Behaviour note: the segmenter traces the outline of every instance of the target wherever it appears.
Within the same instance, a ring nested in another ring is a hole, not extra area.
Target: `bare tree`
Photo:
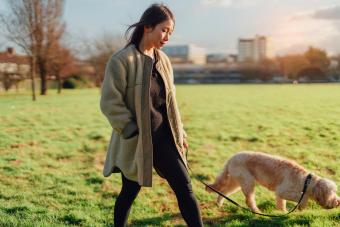
[[[0,79],[2,83],[5,90],[6,91],[7,91],[14,85],[15,85],[17,90],[18,90],[18,83],[26,78],[24,76],[23,74],[15,74],[3,72],[0,72]]]
[[[60,41],[65,29],[65,25],[62,21],[62,16],[64,0],[6,0],[10,8],[11,14],[7,15],[0,15],[0,23],[2,26],[7,38],[22,48],[31,58],[31,73],[33,97],[35,97],[34,80],[35,68],[36,66],[41,80],[41,95],[46,95],[47,89],[47,77],[49,57],[53,50],[53,47]]]
[[[120,37],[107,32],[104,32],[102,36],[92,41],[85,41],[85,50],[87,57],[88,55],[87,60],[95,69],[95,76],[96,74],[95,82],[96,86],[100,87],[104,76],[105,67],[107,62],[111,55],[119,49],[124,45],[124,40]]]

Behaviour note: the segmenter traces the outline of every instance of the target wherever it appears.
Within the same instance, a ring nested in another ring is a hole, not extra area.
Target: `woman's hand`
[[[183,145],[186,150],[190,149],[189,148],[189,145],[186,138],[183,138]]]

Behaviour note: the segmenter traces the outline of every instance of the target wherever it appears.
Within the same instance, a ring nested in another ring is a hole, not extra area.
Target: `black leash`
[[[287,215],[293,212],[300,204],[305,194],[310,183],[312,178],[312,174],[310,173],[309,173],[306,178],[304,184],[301,196],[298,202],[295,207],[290,210],[290,211],[286,213],[281,215],[277,215],[265,214],[253,211],[251,209],[244,207],[235,201],[226,196],[222,193],[209,185],[203,181],[199,179],[196,179],[204,185],[209,188],[216,193],[235,205],[247,211],[258,215],[270,217],[282,217]],[[187,148],[186,156],[188,169],[189,169],[191,173],[193,173],[192,169],[189,167],[188,160],[188,152],[189,150]]]

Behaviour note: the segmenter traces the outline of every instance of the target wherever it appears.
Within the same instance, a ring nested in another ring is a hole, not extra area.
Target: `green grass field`
[[[194,172],[192,179],[194,190],[199,202],[205,226],[340,226],[340,209],[325,210],[313,202],[309,202],[307,210],[295,212],[289,216],[276,219],[256,216],[240,209],[227,202],[220,209],[215,205],[216,195],[205,192],[204,188],[196,179],[203,179],[211,183],[222,168],[225,161],[234,153],[241,150],[256,150],[281,155],[296,161],[317,175],[329,178],[340,184],[340,85],[314,85],[209,85],[177,86],[177,96],[190,145],[189,162]],[[119,174],[106,178],[102,177],[102,167],[111,130],[109,124],[99,110],[99,89],[65,91],[60,96],[52,89],[46,97],[38,96],[38,102],[32,102],[29,93],[0,93],[0,226],[64,226],[68,225],[89,226],[112,226],[113,205],[120,190],[121,182]],[[129,220],[130,226],[186,226],[178,210],[176,199],[167,183],[155,174],[153,187],[142,189],[133,206]],[[257,203],[262,212],[280,214],[275,208],[274,194],[261,187],[256,188]],[[239,191],[231,197],[244,204],[243,195]],[[288,203],[288,208],[294,207],[295,203]]]

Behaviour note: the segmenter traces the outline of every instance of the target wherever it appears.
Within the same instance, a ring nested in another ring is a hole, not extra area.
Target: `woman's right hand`
[[[138,127],[135,121],[133,120],[128,123],[127,124],[124,128],[122,132],[122,135],[124,139],[128,139],[133,137],[137,135],[138,135],[139,132]]]
[[[190,149],[189,148],[189,145],[187,141],[187,138],[183,138],[183,145],[186,150]]]

